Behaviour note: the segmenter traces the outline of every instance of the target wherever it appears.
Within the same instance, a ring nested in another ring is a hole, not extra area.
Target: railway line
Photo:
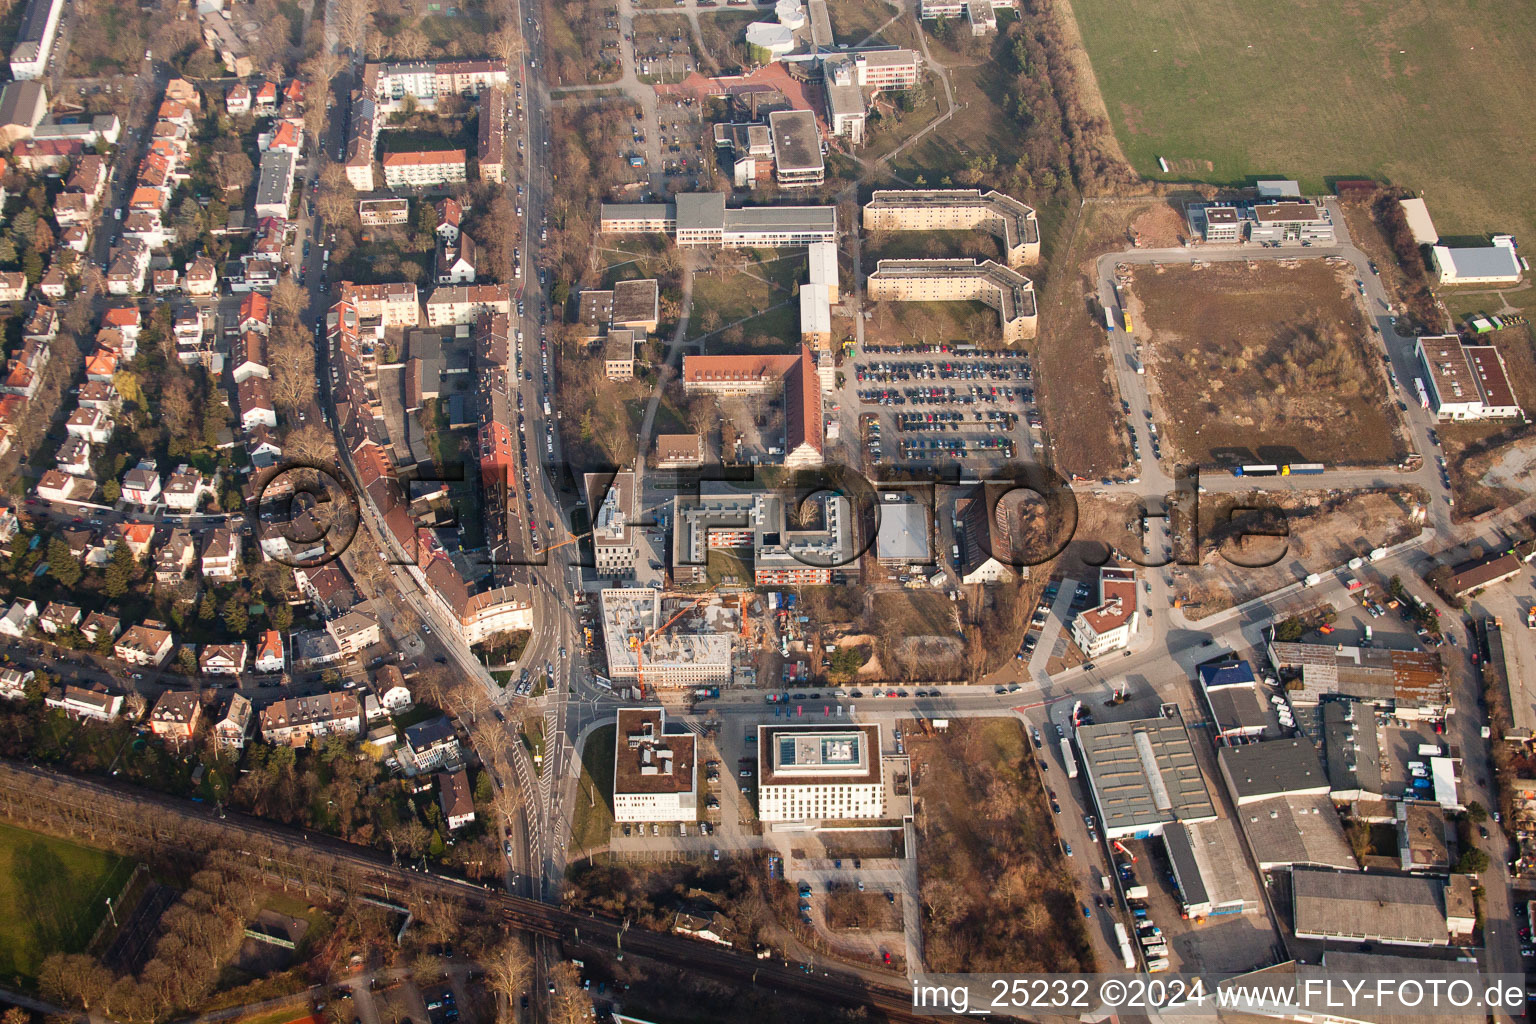
[[[441,899],[501,918],[508,926],[561,944],[567,956],[589,952],[653,959],[718,980],[749,985],[843,1007],[865,1007],[889,1021],[913,1022],[934,1020],[911,1012],[910,994],[905,988],[879,985],[859,976],[776,960],[761,960],[725,947],[674,935],[635,929],[611,919],[585,915],[462,880],[396,866],[386,854],[227,810],[184,801],[105,780],[79,778],[35,766],[0,761],[0,815],[23,826],[65,828],[77,839],[86,828],[100,841],[109,837],[130,844],[181,842],[190,850],[226,849],[271,862],[262,868],[277,881],[342,896],[364,892],[388,901]],[[54,795],[89,814],[57,815],[49,797]],[[146,805],[161,813],[145,814]]]

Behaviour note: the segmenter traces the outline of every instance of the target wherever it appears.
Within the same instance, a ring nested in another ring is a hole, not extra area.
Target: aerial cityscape
[[[7,0],[0,16],[0,316],[0,907],[2,1024],[847,1024],[937,1019],[1151,1021],[1175,1015],[1353,1024],[1514,1021],[1536,993],[1536,452],[1536,290],[1520,241],[1536,238],[1536,9],[1447,3],[1200,7],[1159,0],[249,0]]]

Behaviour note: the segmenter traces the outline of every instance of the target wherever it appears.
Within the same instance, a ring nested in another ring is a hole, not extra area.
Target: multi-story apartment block
[[[482,314],[510,314],[511,307],[510,293],[505,285],[473,285],[443,286],[436,288],[426,304],[427,326],[434,327],[474,324]]]
[[[1006,261],[1010,267],[1038,261],[1040,253],[1040,236],[1037,216],[1032,208],[998,191],[983,192],[972,189],[946,189],[942,190],[877,190],[863,209],[863,225],[866,231],[929,231],[984,230],[1003,240]]]
[[[211,731],[214,742],[217,748],[223,751],[243,751],[250,730],[251,722],[254,716],[253,707],[249,699],[242,694],[234,693],[223,715],[213,724]]]
[[[374,322],[385,328],[418,326],[420,322],[420,308],[416,284],[407,283],[357,285],[346,282],[341,286],[341,299],[353,307],[360,322]]]
[[[478,121],[478,164],[480,180],[499,183],[505,181],[505,166],[506,150],[505,131],[506,111],[505,94],[500,88],[488,88],[480,94]]]
[[[1002,338],[1007,344],[1015,344],[1035,337],[1038,325],[1036,301],[1032,281],[1007,267],[990,260],[940,259],[889,259],[879,261],[876,271],[867,278],[869,298],[874,301],[981,301],[999,312]]]
[[[209,579],[235,579],[242,571],[240,533],[226,527],[219,527],[206,534],[201,559],[201,574]]]
[[[65,5],[64,0],[28,0],[21,17],[21,21],[10,57],[10,67],[15,80],[41,79],[46,72],[56,38],[62,13]]]
[[[462,756],[462,751],[454,730],[447,718],[441,716],[407,727],[404,731],[404,740],[398,750],[402,765],[418,774],[438,768],[444,765],[458,762]]]
[[[361,733],[363,722],[361,706],[356,696],[349,692],[337,692],[281,700],[260,712],[260,733],[264,741],[274,745],[304,746],[314,737],[333,735],[355,736]]]
[[[396,153],[387,153],[381,158],[386,188],[418,188],[436,186],[465,181],[467,157],[464,150],[442,150]]]

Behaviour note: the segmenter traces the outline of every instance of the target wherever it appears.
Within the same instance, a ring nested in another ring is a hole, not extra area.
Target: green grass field
[[[12,908],[0,917],[0,977],[33,977],[41,961],[51,952],[81,952],[107,912],[104,900],[117,895],[132,873],[134,863],[111,853],[82,847],[27,831],[0,825],[0,906]]]
[[[1536,231],[1536,185],[1528,171],[1536,154],[1536,76],[1531,73],[1530,53],[1536,48],[1536,4],[1489,4],[1478,0],[1380,0],[1349,4],[1320,0],[1280,3],[1273,0],[1076,0],[1074,7],[1096,76],[1125,155],[1144,176],[1238,184],[1255,177],[1296,178],[1306,191],[1322,192],[1334,178],[1374,177],[1423,192],[1441,236]],[[1173,173],[1161,174],[1156,158],[1167,158]]]
[[[582,751],[582,773],[568,850],[579,856],[582,851],[608,842],[614,823],[610,797],[613,787],[616,726],[604,726],[593,731],[588,737]]]

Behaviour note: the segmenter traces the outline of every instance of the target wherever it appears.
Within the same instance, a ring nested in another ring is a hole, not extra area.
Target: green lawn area
[[[616,726],[609,725],[594,730],[587,739],[582,751],[582,771],[569,849],[578,854],[581,850],[604,844],[608,841],[614,822],[611,799],[613,785]]]
[[[722,548],[709,549],[707,555],[706,572],[709,588],[728,582],[728,577],[734,580],[728,585],[752,587],[754,578],[751,561],[733,552]]]
[[[0,976],[33,977],[41,961],[51,952],[82,952],[106,913],[105,899],[117,896],[133,871],[133,862],[109,852],[91,849],[23,830],[0,825],[0,905],[12,908],[0,918]]]
[[[1296,178],[1305,191],[1324,191],[1332,178],[1376,177],[1423,192],[1441,237],[1503,231],[1530,234],[1536,227],[1536,183],[1528,171],[1536,154],[1536,106],[1530,102],[1530,54],[1536,47],[1536,5],[1454,0],[1342,5],[1322,0],[1196,3],[1191,0],[1077,0],[1074,7],[1113,125],[1129,160],[1142,175],[1180,180],[1241,183],[1255,177]],[[1167,158],[1173,173],[1162,175],[1156,158]]]
[[[1025,137],[1018,123],[1003,107],[1006,75],[1000,74],[994,64],[988,64],[956,68],[951,74],[957,103],[962,105],[953,116],[893,161],[894,170],[915,181],[920,175],[928,186],[938,187],[944,184],[943,177],[966,168],[970,160],[995,156],[999,167],[1009,167],[1019,161]],[[926,119],[929,109],[939,113],[943,106],[941,85],[930,81],[927,104],[904,116],[908,119]]]

